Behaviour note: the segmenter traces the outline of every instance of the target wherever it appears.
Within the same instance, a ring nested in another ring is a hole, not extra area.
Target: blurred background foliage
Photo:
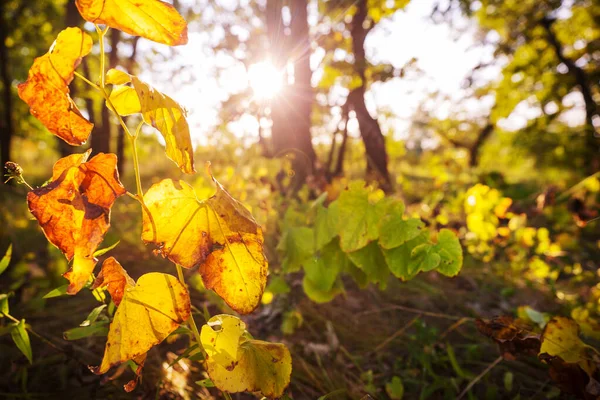
[[[288,343],[294,360],[291,396],[299,399],[334,398],[454,398],[498,356],[492,344],[476,333],[471,319],[509,313],[535,323],[552,313],[575,318],[589,343],[600,340],[600,206],[600,2],[593,0],[294,0],[179,0],[174,3],[190,24],[190,50],[160,48],[113,30],[108,36],[108,65],[137,73],[181,102],[189,111],[198,170],[210,159],[216,178],[252,212],[265,231],[271,278],[260,309],[246,320],[254,336]],[[0,281],[1,292],[10,292],[11,314],[22,317],[53,346],[33,337],[35,362],[30,366],[4,335],[0,339],[0,397],[122,397],[123,367],[110,381],[90,374],[85,365],[97,365],[104,342],[101,329],[76,341],[63,340],[63,332],[78,326],[98,303],[90,291],[77,299],[43,297],[62,284],[68,262],[46,240],[26,209],[26,187],[8,184],[0,186],[0,254],[12,243],[13,259]],[[16,84],[25,80],[34,58],[46,52],[61,28],[74,25],[86,27],[71,0],[3,0],[0,4],[0,147],[2,160],[19,162],[30,185],[39,186],[49,178],[52,165],[59,157],[91,147],[96,152],[117,152],[121,179],[128,188],[135,187],[130,147],[100,97],[77,78],[71,86],[71,95],[95,126],[90,143],[81,149],[71,148],[47,133],[17,96]],[[350,182],[368,181],[372,196],[403,200],[408,217],[419,218],[432,229],[449,228],[460,236],[465,258],[462,274],[452,280],[432,272],[405,283],[390,275],[372,281],[353,263],[306,267],[315,250],[302,239],[314,235],[314,211],[333,202]],[[218,398],[219,393],[196,383],[204,378],[200,367],[181,359],[172,367],[157,360],[174,360],[183,347],[176,335],[149,360],[138,394],[144,398]],[[550,384],[543,364],[526,361],[505,361],[492,368],[464,398],[559,398],[559,391]],[[125,196],[115,204],[105,247],[121,240],[112,252],[134,278],[149,270],[173,271],[140,242],[141,217],[136,202]],[[144,188],[164,178],[182,178],[194,186],[199,197],[210,197],[214,189],[205,173],[185,177],[164,155],[158,136],[149,128],[138,141]],[[423,60],[409,52],[440,26],[449,37],[431,42],[426,54],[444,53],[444,46],[466,40],[465,49],[437,62],[437,82]],[[197,274],[191,271],[193,303],[200,317],[227,309],[215,295],[205,291]],[[467,64],[452,93],[440,89],[452,77],[454,65],[474,48],[482,56]],[[307,289],[304,274],[336,274],[325,292]],[[88,56],[78,70],[88,77],[98,76],[98,57]],[[398,25],[412,18],[417,27],[409,36],[393,36]],[[417,83],[412,89],[401,91],[399,85]]]

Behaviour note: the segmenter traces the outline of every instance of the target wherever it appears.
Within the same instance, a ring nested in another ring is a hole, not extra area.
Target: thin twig
[[[381,350],[391,342],[395,339],[400,336],[418,320],[421,316],[421,314],[419,314],[411,320],[404,326],[397,331],[381,343],[374,349],[374,352],[378,352]]]
[[[457,399],[458,400],[462,399],[471,389],[471,388],[498,364],[503,360],[503,356],[500,356],[495,360],[483,371],[469,383],[465,389],[461,392]]]
[[[439,340],[443,340],[448,334],[456,329],[465,323],[470,321],[473,319],[465,317],[464,317],[452,324],[439,338]]]
[[[186,322],[189,327],[192,331],[195,339],[199,347],[206,356],[206,354],[202,345],[201,340],[200,334],[192,314],[191,312],[188,319]],[[183,286],[187,286],[186,284],[181,265],[176,264],[176,268],[178,276],[179,281]]]
[[[393,305],[388,307],[382,308],[375,310],[369,310],[358,313],[356,315],[370,314],[388,311],[393,310],[400,310],[420,314],[431,317],[438,318],[454,320],[459,321],[457,320],[465,319],[471,321],[475,319],[471,317],[458,316],[448,315],[449,314],[436,313],[409,307],[398,305]]]

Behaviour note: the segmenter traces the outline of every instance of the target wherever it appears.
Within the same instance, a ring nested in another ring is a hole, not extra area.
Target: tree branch
[[[591,86],[591,82],[586,73],[583,69],[576,65],[574,61],[567,57],[564,53],[564,48],[553,31],[552,26],[555,20],[546,16],[540,22],[546,32],[548,41],[554,50],[557,57],[567,68],[569,73],[573,76],[582,94],[585,103],[586,111],[586,121],[594,133],[596,129],[593,122],[596,117],[600,120],[600,111],[597,104],[593,98]]]

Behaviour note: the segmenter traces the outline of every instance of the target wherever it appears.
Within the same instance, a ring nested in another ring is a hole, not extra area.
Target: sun
[[[265,61],[250,65],[248,69],[248,82],[253,91],[255,96],[259,99],[271,99],[281,90],[283,74],[269,61]]]

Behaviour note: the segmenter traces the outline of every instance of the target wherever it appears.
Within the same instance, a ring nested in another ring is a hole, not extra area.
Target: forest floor
[[[290,293],[276,296],[270,304],[262,305],[253,313],[244,317],[249,331],[257,339],[286,343],[292,353],[293,363],[292,381],[288,393],[295,399],[334,399],[389,399],[390,383],[402,381],[405,399],[532,399],[561,398],[549,379],[547,368],[536,359],[502,360],[496,344],[476,330],[475,319],[514,314],[520,305],[554,314],[565,314],[546,285],[527,286],[514,271],[507,271],[505,266],[483,263],[466,256],[463,270],[456,278],[446,278],[434,272],[422,274],[406,284],[391,277],[385,291],[372,286],[362,289],[351,281],[345,282],[346,292],[327,304],[315,304],[303,293],[301,275],[289,275]],[[6,272],[0,281],[0,292],[17,288],[11,302],[11,315],[25,320],[43,339],[32,335],[33,365],[20,355],[8,335],[0,336],[0,398],[147,399],[222,399],[218,391],[195,383],[206,378],[201,363],[182,360],[168,367],[189,344],[188,336],[172,337],[150,351],[140,383],[133,393],[125,393],[122,386],[134,376],[125,366],[103,376],[94,375],[87,367],[100,364],[106,337],[89,337],[74,341],[63,340],[63,332],[79,326],[98,303],[89,290],[82,290],[76,298],[65,296],[44,300],[43,295],[64,282],[53,263],[65,261],[60,253],[49,247],[35,220],[27,220],[28,213],[21,194],[0,192],[2,202],[6,207],[0,226],[0,235],[12,239],[20,263]],[[132,200],[113,210],[113,228],[104,242],[110,244],[121,238],[121,243],[106,256],[115,256],[134,279],[149,271],[175,273],[173,266],[139,242],[139,210]],[[191,288],[192,304],[198,310],[207,310],[212,315],[224,312],[215,305],[213,296]],[[284,335],[280,327],[285,314],[291,312],[301,316],[302,323],[293,333]],[[195,314],[198,326],[205,322],[203,311]],[[234,399],[251,399],[251,395],[232,395]],[[197,272],[186,270],[187,279]]]
[[[293,372],[289,393],[296,399],[315,399],[328,394],[327,399],[361,399],[368,394],[374,399],[390,399],[385,387],[396,376],[403,382],[405,399],[454,399],[461,395],[467,399],[540,399],[558,397],[558,392],[552,387],[545,368],[536,360],[500,361],[496,344],[476,331],[474,319],[513,314],[518,306],[525,305],[551,312],[557,310],[550,293],[517,286],[499,277],[489,265],[472,265],[468,264],[458,277],[450,279],[434,273],[422,275],[406,284],[391,278],[386,291],[372,286],[361,290],[349,281],[345,293],[327,304],[314,304],[303,293],[300,277],[292,277],[291,293],[281,296],[244,318],[252,335],[265,340],[283,342],[292,350]],[[162,398],[184,399],[191,398],[211,399],[220,397],[218,391],[194,384],[204,378],[201,364],[182,361],[167,367],[188,344],[188,338],[183,336],[155,348],[150,352],[141,383],[132,394],[125,393],[121,388],[134,374],[123,367],[111,376],[96,376],[88,370],[87,365],[98,365],[102,356],[105,337],[91,337],[76,341],[63,341],[62,332],[77,326],[98,303],[88,291],[82,291],[76,300],[66,297],[50,299],[41,311],[33,313],[18,305],[11,312],[18,317],[25,317],[33,329],[53,344],[44,343],[33,336],[34,365],[27,366],[27,383],[23,387],[22,365],[1,366],[0,397],[22,398],[25,386],[29,398]],[[126,252],[120,245],[114,254],[135,279],[147,270],[166,270],[167,264],[147,253]],[[291,334],[283,335],[280,329],[283,313],[295,309],[302,317],[303,323]],[[221,312],[201,293],[192,289],[192,304],[201,311],[206,306],[212,315]],[[10,338],[0,338],[0,349],[11,347]],[[253,398],[246,395],[235,395],[234,399]],[[461,394],[469,384],[474,384],[468,393]],[[204,320],[200,312],[196,317],[200,324]],[[13,397],[8,393],[22,393]]]

